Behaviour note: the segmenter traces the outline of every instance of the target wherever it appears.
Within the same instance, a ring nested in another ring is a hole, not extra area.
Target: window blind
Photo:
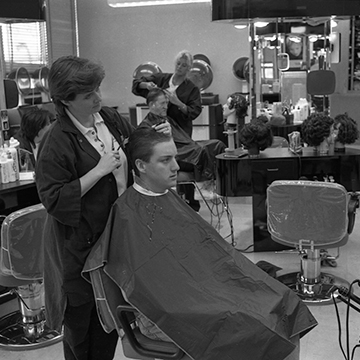
[[[30,74],[36,70],[48,64],[48,51],[46,29],[46,22],[24,22],[22,23],[0,24],[1,28],[5,66],[5,72],[8,74],[20,67],[24,67]]]

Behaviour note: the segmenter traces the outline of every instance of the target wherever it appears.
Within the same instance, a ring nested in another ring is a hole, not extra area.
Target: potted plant
[[[260,151],[264,150],[272,144],[273,140],[273,135],[269,124],[265,123],[261,120],[256,119],[246,124],[239,130],[239,138],[244,148],[248,150],[249,157],[258,157],[260,152]]]
[[[350,117],[349,117],[347,113],[340,114],[334,117],[334,122],[335,144],[335,151],[340,152],[345,152],[345,144],[351,144],[355,142],[359,137],[359,133],[356,121]]]
[[[304,142],[310,146],[313,146],[315,151],[321,154],[327,154],[333,145],[334,141],[333,128],[334,120],[329,116],[323,113],[312,113],[308,118],[304,120],[301,126],[301,131],[302,137]]]

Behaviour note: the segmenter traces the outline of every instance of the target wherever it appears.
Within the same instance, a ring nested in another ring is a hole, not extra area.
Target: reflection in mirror
[[[287,53],[279,53],[277,56],[277,58],[278,70],[283,71],[284,71],[288,70],[290,65],[289,56]]]

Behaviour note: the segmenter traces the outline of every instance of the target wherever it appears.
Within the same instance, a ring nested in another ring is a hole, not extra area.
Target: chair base
[[[332,295],[334,287],[344,287],[349,288],[350,284],[345,280],[332,274],[326,273],[321,272],[320,277],[320,282],[310,285],[305,283],[301,281],[301,274],[298,272],[294,272],[279,276],[277,279],[285,285],[294,291],[305,303],[309,305],[313,304],[315,305],[332,303]],[[336,298],[336,294],[334,294],[335,300]]]
[[[40,348],[52,345],[62,340],[63,336],[62,334],[54,330],[49,329],[45,324],[42,335],[33,340],[26,337],[24,333],[24,325],[22,321],[22,315],[19,311],[15,311],[5,316],[0,319],[0,349],[15,351],[27,350]]]

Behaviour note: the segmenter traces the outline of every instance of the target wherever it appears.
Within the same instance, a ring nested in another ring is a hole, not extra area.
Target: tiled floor
[[[337,360],[344,359],[338,341],[339,333],[334,304],[311,306],[310,309],[317,320],[319,325],[301,340],[300,360]],[[337,268],[322,268],[326,272],[335,274],[350,281],[360,278],[360,210],[359,212],[354,230],[346,246],[342,247]],[[230,198],[229,203],[232,210],[236,245],[237,249],[244,249],[252,244],[252,227],[251,204],[249,198]],[[0,350],[0,360],[63,360],[61,344],[56,344],[49,347],[37,350],[31,350],[24,352],[16,352]],[[297,253],[279,253],[271,252],[255,253],[246,253],[247,257],[255,263],[260,260],[264,260],[283,268],[282,272],[296,271],[299,267],[299,259]],[[349,340],[350,348],[359,343],[360,331],[360,313],[350,308],[349,317],[349,325],[350,335]],[[346,330],[346,304],[339,302],[338,306],[340,315],[343,346],[346,352],[345,334]],[[221,223],[220,233],[225,237],[230,234],[228,223],[223,216]],[[125,359],[122,353],[121,344],[119,344],[115,360],[121,360]],[[209,211],[203,204],[200,213],[209,220]],[[360,348],[355,354],[354,359],[360,359]],[[360,289],[355,287],[355,293],[360,296]],[[2,304],[0,311],[5,309]]]

